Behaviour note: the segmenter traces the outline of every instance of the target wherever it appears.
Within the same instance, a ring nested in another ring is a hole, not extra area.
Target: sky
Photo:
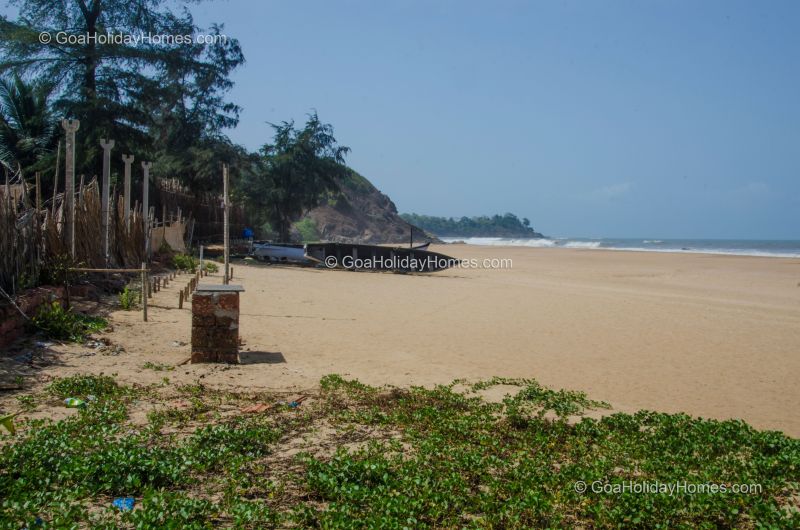
[[[326,0],[212,0],[189,6],[198,24],[224,23],[224,33],[240,40],[247,61],[234,75],[229,99],[244,107],[238,127],[228,132],[233,140],[253,150],[271,139],[270,121],[302,120],[313,109],[334,128],[338,142],[353,148],[347,162],[393,199],[400,211],[456,217],[511,212],[530,219],[536,230],[557,237],[626,237],[800,239],[800,30],[800,1],[757,2],[689,0],[610,1]]]

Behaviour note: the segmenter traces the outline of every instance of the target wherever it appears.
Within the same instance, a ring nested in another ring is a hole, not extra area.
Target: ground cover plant
[[[52,339],[76,342],[83,342],[89,334],[106,329],[108,323],[104,318],[76,312],[69,308],[65,309],[58,301],[51,304],[42,306],[37,313],[31,320],[30,327],[33,331],[37,331]]]
[[[190,255],[186,254],[174,254],[172,257],[172,265],[175,269],[180,270],[192,272],[196,272],[197,263],[194,258]]]
[[[28,409],[60,406],[66,396],[87,400],[87,404],[60,422],[18,419],[18,434],[0,437],[0,527],[17,529],[37,522],[45,527],[138,528],[278,528],[295,527],[344,528],[524,528],[536,527],[635,528],[798,528],[800,442],[775,432],[760,432],[739,421],[718,421],[644,411],[634,414],[612,414],[597,420],[580,416],[585,410],[606,407],[581,393],[546,389],[533,380],[495,379],[471,385],[462,382],[430,389],[375,388],[335,376],[322,379],[319,392],[303,400],[277,394],[219,391],[198,384],[176,387],[167,380],[149,387],[121,385],[111,376],[82,375],[54,380],[45,391],[30,398]],[[628,481],[646,481],[760,485],[758,493],[604,493],[576,490],[577,481],[615,486]],[[487,402],[481,393],[499,384],[514,390],[500,403]],[[111,505],[116,497],[134,497],[134,510],[124,512]]]
[[[128,311],[135,309],[139,304],[139,298],[141,294],[140,290],[127,285],[126,285],[118,295],[119,304],[122,309]]]

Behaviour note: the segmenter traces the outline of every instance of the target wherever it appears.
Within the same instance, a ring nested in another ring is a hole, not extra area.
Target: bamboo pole
[[[145,239],[145,255],[146,259],[150,259],[150,235],[149,230],[150,226],[149,209],[149,171],[152,164],[153,163],[144,161],[141,163],[143,171],[143,204],[142,208],[144,233]]]
[[[69,272],[88,272],[99,273],[103,272],[118,273],[128,273],[139,272],[142,270],[139,268],[86,268],[77,267],[73,268],[69,268]]]

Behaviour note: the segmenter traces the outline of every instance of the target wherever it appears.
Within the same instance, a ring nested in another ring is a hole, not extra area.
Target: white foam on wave
[[[568,248],[576,248],[595,249],[600,248],[602,242],[598,241],[593,241],[589,242],[585,241],[570,241],[563,244],[563,247]]]
[[[602,250],[628,251],[641,252],[672,253],[706,254],[719,255],[744,256],[765,257],[794,258],[800,258],[800,253],[773,252],[742,249],[720,249],[688,248],[658,248],[636,247],[607,247]]]
[[[800,259],[800,252],[779,252],[750,249],[722,248],[672,248],[645,246],[602,246],[602,241],[571,241],[565,238],[556,240],[543,238],[537,239],[522,239],[491,237],[473,237],[469,238],[447,237],[441,239],[447,243],[462,242],[471,245],[494,246],[513,246],[535,248],[558,248],[591,249],[643,252],[681,253],[726,255],[767,257],[790,258]],[[663,243],[663,240],[644,240],[642,244],[655,243]]]
[[[557,242],[546,238],[528,239],[498,238],[500,237],[472,237],[468,238],[448,237],[443,237],[442,240],[449,243],[458,242],[463,242],[472,245],[497,246],[520,246],[538,248],[547,248],[557,246]]]

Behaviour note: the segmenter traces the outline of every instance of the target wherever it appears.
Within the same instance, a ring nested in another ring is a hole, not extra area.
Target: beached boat
[[[305,255],[304,245],[298,244],[253,243],[252,255],[258,259],[273,262],[304,263],[309,263],[308,259]]]
[[[460,260],[446,255],[430,251],[417,247],[388,247],[376,245],[336,243],[315,243],[305,245],[305,256],[310,260],[321,264],[329,268],[342,268],[352,270],[373,270],[403,272],[433,272],[449,268],[458,265]]]

